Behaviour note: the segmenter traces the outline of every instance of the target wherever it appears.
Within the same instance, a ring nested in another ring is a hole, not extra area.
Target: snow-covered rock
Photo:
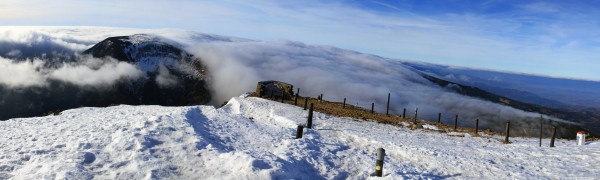
[[[558,140],[555,148],[537,147],[537,139],[511,138],[512,144],[503,144],[500,137],[491,136],[473,137],[457,137],[442,133],[361,121],[333,116],[315,112],[314,129],[305,129],[304,139],[293,139],[297,125],[305,123],[307,114],[302,108],[251,97],[237,97],[231,99],[227,105],[219,109],[209,106],[172,107],[150,106],[116,106],[104,108],[82,108],[64,111],[59,115],[34,118],[16,119],[0,122],[0,153],[0,179],[151,179],[155,178],[188,179],[366,179],[374,170],[376,148],[384,148],[387,154],[383,170],[385,178],[396,179],[441,179],[445,178],[468,179],[568,179],[600,177],[600,172],[595,169],[600,163],[600,143],[595,142],[582,146],[576,146],[574,141]]]

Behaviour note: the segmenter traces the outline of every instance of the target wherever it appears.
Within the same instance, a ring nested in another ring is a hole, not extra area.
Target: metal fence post
[[[509,120],[506,124],[505,140],[504,143],[511,143],[509,142],[509,138],[510,134],[509,136],[510,130],[510,122]]]
[[[310,128],[308,129],[312,128],[313,112],[313,103],[311,103],[308,116],[307,123],[307,128]]]
[[[374,114],[374,103],[373,101],[371,108],[371,114]]]
[[[386,115],[389,115],[389,111],[390,101],[390,93],[388,93],[387,105],[386,110]]]
[[[476,136],[478,133],[478,131],[479,119],[476,119],[475,132]]]
[[[540,117],[540,127],[539,142],[539,147],[543,146],[542,145],[543,131],[543,118],[541,114]]]
[[[556,129],[558,128],[554,127],[553,130],[552,136],[550,144],[550,147],[556,147],[554,145],[556,134]]]
[[[455,115],[454,129],[455,132],[457,129],[458,119],[458,115]]]

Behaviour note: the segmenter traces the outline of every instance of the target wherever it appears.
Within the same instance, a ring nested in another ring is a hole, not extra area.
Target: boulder
[[[294,94],[293,87],[293,85],[286,83],[278,81],[274,81],[272,80],[270,81],[264,81],[258,82],[256,89],[256,92],[257,96],[262,97],[271,97],[279,99],[282,98],[282,94],[284,99],[291,99]]]

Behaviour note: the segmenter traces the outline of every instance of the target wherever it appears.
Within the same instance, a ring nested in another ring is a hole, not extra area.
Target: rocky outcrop
[[[285,99],[292,99],[294,93],[293,89],[293,85],[286,83],[278,81],[274,81],[270,80],[272,81],[264,81],[258,82],[256,89],[256,92],[257,96],[262,97],[271,97],[275,98],[280,99],[283,97]]]

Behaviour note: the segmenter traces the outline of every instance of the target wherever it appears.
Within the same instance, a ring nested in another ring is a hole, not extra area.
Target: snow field
[[[383,171],[386,179],[440,179],[445,178],[468,179],[592,179],[600,176],[600,172],[594,169],[600,164],[600,143],[593,143],[583,146],[576,146],[574,141],[558,140],[555,148],[537,147],[537,139],[525,138],[511,138],[513,144],[503,144],[499,141],[504,137],[489,136],[477,137],[457,137],[461,133],[449,134],[437,132],[438,126],[426,127],[430,130],[412,130],[406,128],[331,116],[315,112],[312,130],[306,128],[303,139],[294,139],[297,125],[306,123],[307,112],[298,107],[257,98],[241,96],[231,99],[227,105],[218,109],[208,106],[172,107],[150,106],[118,106],[103,108],[82,108],[65,111],[56,116],[20,119],[14,119],[0,123],[0,151],[0,179],[152,179],[156,178],[187,179],[366,179],[374,170],[376,148],[384,148],[387,154]],[[547,138],[543,144],[547,146]]]

